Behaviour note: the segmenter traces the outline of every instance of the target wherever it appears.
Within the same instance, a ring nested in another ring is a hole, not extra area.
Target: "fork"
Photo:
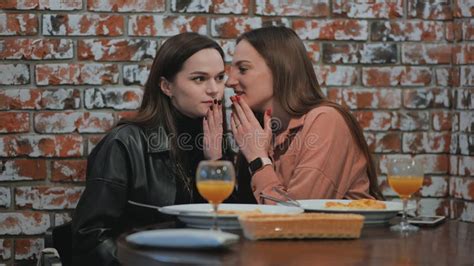
[[[301,208],[301,204],[297,201],[292,198],[284,191],[277,187],[273,187],[272,190],[277,193],[284,197],[287,201],[296,206]]]

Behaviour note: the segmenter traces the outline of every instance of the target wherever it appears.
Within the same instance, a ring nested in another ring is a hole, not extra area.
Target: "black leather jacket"
[[[159,206],[164,206],[176,204],[176,193],[182,193],[182,184],[174,177],[174,165],[171,161],[169,153],[169,140],[164,131],[156,130],[145,130],[135,125],[127,124],[114,128],[94,149],[88,158],[86,188],[77,206],[73,220],[73,265],[117,265],[115,238],[120,234],[130,229],[171,219],[171,217],[161,214],[157,211],[128,204],[127,200]],[[251,194],[249,180],[241,180],[246,184],[239,184],[239,192],[235,192],[230,202],[255,202]],[[189,202],[197,201],[189,198]],[[237,195],[244,193],[245,197]]]

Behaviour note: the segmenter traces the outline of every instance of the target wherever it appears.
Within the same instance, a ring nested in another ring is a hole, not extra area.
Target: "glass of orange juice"
[[[218,205],[223,202],[226,198],[230,196],[234,189],[235,183],[235,171],[233,165],[230,161],[201,161],[198,166],[196,173],[196,182],[197,188],[201,196],[203,196],[212,206],[214,215],[213,218],[213,230],[219,230],[217,217]]]
[[[400,223],[391,227],[391,230],[404,233],[409,232],[416,232],[419,228],[408,223],[407,218],[407,209],[408,199],[421,188],[424,176],[423,164],[420,160],[412,158],[394,158],[389,160],[387,165],[388,175],[388,182],[392,189],[399,195],[403,202],[403,215]]]

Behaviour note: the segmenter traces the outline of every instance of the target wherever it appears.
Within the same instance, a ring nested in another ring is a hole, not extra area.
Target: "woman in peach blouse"
[[[285,191],[294,199],[316,199],[321,198],[344,199],[377,198],[383,199],[377,184],[376,171],[361,129],[356,120],[347,110],[338,105],[327,100],[320,89],[311,63],[302,42],[293,30],[283,27],[267,27],[245,33],[238,38],[230,73],[226,85],[233,88],[236,96],[230,97],[233,103],[231,121],[231,129],[241,154],[241,161],[247,162],[251,178],[251,189],[257,202],[265,204],[274,204],[264,199],[261,194],[282,198],[272,188],[277,187]],[[255,115],[263,114],[263,127]]]

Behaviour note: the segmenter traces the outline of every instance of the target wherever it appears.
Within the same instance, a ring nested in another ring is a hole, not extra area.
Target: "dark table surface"
[[[324,265],[464,265],[474,265],[474,224],[456,221],[448,221],[435,227],[423,227],[416,233],[405,236],[390,231],[389,227],[368,227],[363,229],[360,239],[350,240],[323,240],[319,239],[303,240],[269,240],[251,241],[246,239],[242,236],[239,243],[226,250],[190,251],[153,248],[143,248],[131,245],[125,241],[126,233],[118,239],[118,258],[125,265],[203,264],[208,265]],[[170,224],[158,226],[165,227]]]

